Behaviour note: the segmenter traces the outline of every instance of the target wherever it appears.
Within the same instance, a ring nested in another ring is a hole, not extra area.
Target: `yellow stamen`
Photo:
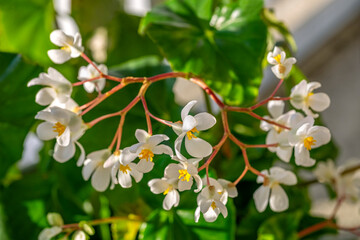
[[[146,161],[149,161],[150,158],[150,161],[154,161],[153,160],[154,155],[152,151],[148,149],[143,149],[139,155],[139,158],[142,159],[146,159]]]
[[[126,165],[120,165],[120,171],[121,171],[126,174],[128,170],[130,173],[131,169],[128,165],[124,166]]]
[[[187,136],[190,141],[192,138],[198,138],[193,134],[195,133],[199,133],[199,131],[195,128],[197,127],[194,128],[191,130],[187,132]]]
[[[57,132],[59,137],[60,136],[64,133],[64,132],[66,128],[66,126],[65,126],[59,122],[56,122],[53,127],[53,132]]]
[[[281,61],[281,54],[279,54],[273,58],[277,61],[275,62],[278,62],[280,65]]]
[[[69,52],[71,50],[69,46],[64,46],[60,48],[62,49],[60,50],[68,51]]]
[[[314,95],[313,91],[312,93],[311,91],[310,94],[309,92],[305,98],[305,101],[306,105],[309,105],[309,100],[310,96]]]
[[[169,192],[170,191],[172,190],[172,186],[169,186],[163,193],[163,195],[167,195]]]
[[[191,176],[186,169],[182,169],[180,170],[179,171],[179,179],[181,179],[181,181],[185,181],[185,179],[188,183],[189,181]]]
[[[216,203],[213,201],[211,205],[211,206],[213,209],[214,210],[217,208]]]
[[[311,146],[314,145],[315,145],[316,141],[313,137],[310,136],[310,137],[305,138],[304,141],[304,145],[307,150],[311,150]]]

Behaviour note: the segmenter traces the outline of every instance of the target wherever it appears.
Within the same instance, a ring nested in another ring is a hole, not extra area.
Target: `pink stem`
[[[72,86],[77,86],[85,84],[83,83],[94,81],[102,78],[102,76],[99,76],[92,78],[82,81],[77,82],[72,84]]]
[[[248,166],[245,166],[245,168],[241,174],[238,178],[233,184],[236,185],[239,183],[246,174],[249,169]]]
[[[143,95],[141,98],[141,100],[145,111],[146,121],[147,121],[148,133],[150,135],[152,135],[152,127],[151,120],[149,114],[149,112],[146,101]]]
[[[254,145],[250,145],[246,144],[246,148],[264,148],[273,147],[277,147],[278,145],[278,143],[273,143],[275,144],[264,144]]]
[[[112,117],[121,115],[121,112],[114,112],[116,113],[112,113],[110,114],[104,115],[95,119],[86,125],[89,125],[87,126],[92,127],[99,122],[108,118],[111,118]]]
[[[208,166],[209,166],[212,161],[217,154],[220,149],[225,142],[228,137],[227,133],[226,135],[225,133],[217,145],[212,148],[214,149],[212,153],[206,162],[199,168],[198,167],[198,171],[200,171],[207,167]]]
[[[100,70],[99,69],[93,61],[88,58],[88,57],[85,53],[81,53],[81,58],[82,56],[84,60],[85,60],[90,64],[98,71],[101,76],[103,75],[102,71]]]
[[[255,118],[266,122],[279,127],[282,128],[289,130],[290,130],[292,129],[284,125],[280,124],[276,122],[262,117],[258,115],[253,112],[249,112],[247,113]]]
[[[283,79],[281,79],[274,90],[270,96],[266,99],[251,107],[250,108],[251,111],[254,110],[259,107],[265,104],[272,99],[282,84],[283,83]]]

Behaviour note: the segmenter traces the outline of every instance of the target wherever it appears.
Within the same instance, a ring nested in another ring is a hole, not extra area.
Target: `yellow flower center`
[[[179,170],[179,178],[177,178],[182,180],[180,181],[185,181],[185,179],[188,183],[189,181],[191,176],[186,169],[183,169]]]
[[[139,155],[139,158],[142,159],[146,159],[148,162],[150,158],[150,161],[154,161],[153,160],[154,155],[152,151],[148,149],[143,149]]]
[[[187,136],[190,141],[192,138],[198,138],[193,134],[195,133],[199,133],[199,131],[195,128],[197,127],[194,128],[191,130],[187,132]]]
[[[281,54],[279,54],[273,58],[276,60],[276,62],[280,64],[281,62]]]
[[[61,47],[61,51],[62,50],[69,52],[71,51],[71,50],[69,46],[65,46]]]
[[[211,206],[213,209],[214,210],[217,208],[216,203],[213,201],[211,205]]]
[[[126,174],[128,170],[130,173],[131,169],[128,165],[124,166],[126,165],[120,165],[120,171],[121,171]]]
[[[67,127],[59,122],[56,122],[53,127],[53,132],[57,132],[59,137],[60,136],[64,133],[64,132],[66,128]]]
[[[163,193],[163,195],[167,195],[169,192],[170,191],[172,190],[172,186],[170,184],[169,186]]]
[[[304,141],[304,145],[307,150],[311,150],[311,146],[314,145],[315,145],[316,141],[313,137],[310,136],[310,137],[305,138]]]

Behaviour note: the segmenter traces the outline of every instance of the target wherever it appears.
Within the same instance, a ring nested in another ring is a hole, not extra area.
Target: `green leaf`
[[[243,0],[233,3],[216,7],[213,13],[209,15],[210,7],[214,7],[211,0],[193,3],[197,1],[170,0],[164,4],[156,7],[143,18],[139,30],[142,34],[147,33],[160,49],[169,62],[173,70],[192,73],[201,77],[230,104],[248,104],[253,102],[257,95],[262,76],[261,62],[265,53],[267,29],[260,17],[263,4],[262,0]],[[199,5],[206,6],[200,9]]]
[[[36,62],[46,66],[51,63],[46,53],[53,46],[49,39],[50,34],[53,29],[53,26],[55,18],[52,1],[46,0],[13,0],[9,1],[0,1],[0,34],[1,38],[0,45],[0,51],[19,53],[23,54],[26,57]]]
[[[260,227],[258,231],[258,240],[294,240],[298,239],[297,234],[297,229],[300,221],[303,214],[302,211],[298,211],[294,212],[289,212],[281,214],[274,215],[274,216],[266,220]]]
[[[42,108],[35,103],[35,96],[37,88],[27,88],[27,82],[38,75],[42,68],[28,64],[23,61],[20,55],[0,53],[1,64],[0,71],[0,105],[1,103],[0,113],[0,178],[4,177],[8,168],[13,165],[16,161],[20,160],[23,148],[24,139],[30,128],[34,123],[34,115]]]

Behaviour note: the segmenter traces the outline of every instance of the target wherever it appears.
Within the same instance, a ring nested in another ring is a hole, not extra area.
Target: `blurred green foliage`
[[[52,65],[71,81],[75,82],[78,68],[86,63],[80,59],[74,59],[61,66],[52,64],[45,53],[54,47],[49,40],[49,33],[57,27],[52,0],[0,0],[0,123],[0,240],[21,239],[36,239],[41,229],[47,227],[46,216],[47,212],[58,212],[63,216],[65,223],[70,223],[112,216],[137,216],[142,220],[138,222],[123,220],[113,224],[96,227],[96,233],[91,239],[147,239],[272,239],[281,240],[296,239],[296,232],[305,227],[310,201],[304,188],[286,188],[290,199],[290,207],[285,213],[276,214],[267,209],[262,215],[256,211],[251,195],[258,186],[255,175],[248,174],[238,186],[239,196],[227,204],[229,215],[225,220],[221,215],[215,223],[206,223],[202,217],[198,223],[193,222],[196,205],[196,195],[190,191],[181,194],[180,207],[167,212],[161,209],[163,196],[151,194],[147,183],[150,179],[162,177],[164,169],[171,161],[168,157],[160,156],[155,158],[156,166],[150,174],[146,174],[141,182],[130,189],[123,189],[119,186],[103,193],[98,193],[81,177],[81,169],[75,166],[75,159],[61,165],[51,158],[54,142],[46,142],[40,153],[40,163],[28,169],[18,169],[17,163],[21,159],[25,137],[29,131],[34,131],[38,123],[33,118],[42,107],[35,104],[35,95],[39,87],[27,88],[26,83]],[[263,0],[169,0],[157,6],[143,18],[127,14],[119,1],[73,0],[73,16],[79,25],[86,48],[97,27],[107,28],[108,41],[106,62],[112,74],[118,76],[148,76],[173,71],[191,72],[199,75],[222,96],[227,103],[245,106],[255,102],[262,77],[262,65],[269,37],[268,28],[278,29],[294,50],[294,43],[285,25],[268,12],[263,15]],[[146,96],[150,111],[155,115],[165,119],[174,120],[180,119],[180,106],[176,105],[172,91],[174,78],[151,85]],[[244,168],[241,152],[231,142],[227,142],[213,162],[210,171],[212,175],[234,181]],[[85,134],[80,141],[85,147],[87,153],[107,147],[111,140],[119,119],[106,119]],[[260,144],[264,142],[265,133],[259,130],[259,122],[246,115],[230,114],[229,119],[233,133],[247,143]],[[141,85],[133,84],[116,94],[85,116],[84,120],[89,121],[101,115],[119,110],[128,104],[137,93]],[[143,108],[139,105],[130,111],[126,118],[122,144],[127,147],[135,142],[134,133],[137,128],[146,129]],[[277,159],[275,155],[264,149],[251,149],[248,153],[251,162],[256,169],[269,168]],[[336,147],[332,143],[315,151],[317,161],[336,157]],[[221,138],[222,128],[220,123],[202,136],[214,145]],[[74,89],[74,99],[81,105],[94,98],[95,94],[87,94],[80,87]],[[176,137],[172,130],[158,123],[153,123],[154,132],[167,134],[173,141]],[[300,69],[295,68],[289,79],[288,89],[303,78]],[[257,113],[266,114],[265,108],[260,108]],[[295,171],[299,170],[291,159],[291,164]],[[110,89],[114,83],[108,82],[106,88]],[[170,65],[164,64],[164,56]],[[311,219],[313,223],[322,219]],[[86,54],[91,55],[87,47]]]

